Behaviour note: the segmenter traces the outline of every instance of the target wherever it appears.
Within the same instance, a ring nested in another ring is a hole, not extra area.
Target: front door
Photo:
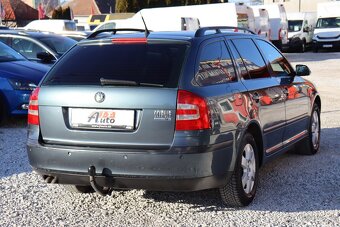
[[[284,93],[285,109],[285,114],[286,124],[284,133],[283,138],[283,144],[284,146],[306,135],[307,131],[308,121],[308,114],[310,111],[310,100],[308,96],[308,86],[304,84],[304,79],[295,76],[295,72],[291,66],[281,53],[275,49],[272,45],[265,41],[261,40],[257,40],[257,43],[266,59],[268,61],[269,67],[272,77],[276,78],[277,81],[280,85],[281,89]]]
[[[264,141],[264,149],[266,153],[270,154],[282,147],[282,141],[285,123],[285,113],[284,94],[282,88],[275,78],[271,77],[269,71],[265,62],[253,40],[248,38],[231,39],[232,45],[229,45],[237,49],[232,52],[241,69],[242,81],[248,91],[248,96],[250,100],[249,104],[251,109],[250,114],[250,118],[257,119],[261,125]]]

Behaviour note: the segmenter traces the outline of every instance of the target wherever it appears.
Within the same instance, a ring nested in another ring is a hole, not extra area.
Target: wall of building
[[[277,3],[283,3],[285,7],[286,11],[286,12],[290,13],[291,12],[313,12],[317,11],[317,3],[335,1],[333,0],[263,0],[264,4]]]

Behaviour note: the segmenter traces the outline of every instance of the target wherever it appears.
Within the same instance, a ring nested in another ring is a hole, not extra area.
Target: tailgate
[[[39,95],[39,111],[41,134],[44,143],[53,144],[83,146],[127,148],[141,148],[164,149],[170,146],[173,140],[175,127],[177,88],[131,87],[106,87],[88,86],[84,87],[64,86],[58,86],[56,87],[41,87]],[[100,100],[104,95],[104,101]]]

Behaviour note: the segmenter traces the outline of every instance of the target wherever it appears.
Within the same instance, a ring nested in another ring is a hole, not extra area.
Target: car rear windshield
[[[113,81],[116,83],[106,85],[127,85],[123,81],[133,82],[128,85],[142,85],[146,86],[150,85],[173,88],[171,87],[177,87],[179,77],[184,59],[188,44],[180,43],[157,43],[131,44],[81,45],[75,47],[62,58],[59,61],[48,74],[42,85],[103,85],[102,81]]]

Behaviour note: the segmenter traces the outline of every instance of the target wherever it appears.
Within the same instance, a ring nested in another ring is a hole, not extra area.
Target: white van
[[[314,12],[305,12],[301,13],[289,13],[287,14],[288,22],[288,37],[289,41],[288,46],[290,50],[296,50],[301,52],[305,52],[307,46],[309,46],[312,44],[313,32],[316,22],[316,13]]]
[[[169,7],[153,8],[149,8],[140,10],[136,15],[142,15],[147,25],[148,29],[155,31],[178,31],[182,30],[182,18],[196,18],[199,20],[200,26],[204,27],[209,26],[230,26],[237,27],[238,24],[237,19],[236,8],[235,3],[218,3],[214,4],[193,5],[185,6]]]
[[[249,6],[252,8],[255,20],[255,33],[259,35],[261,37],[265,39],[269,40],[270,32],[271,31],[270,26],[269,15],[267,10],[260,6]]]
[[[132,18],[124,19],[110,20],[103,23],[97,26],[93,31],[94,32],[101,30],[111,29],[128,28],[144,29],[145,27],[144,25],[140,14],[135,14],[137,15]],[[198,19],[199,18],[184,17],[180,17],[180,22],[181,30],[196,30],[200,28],[200,23]],[[148,24],[148,29],[150,29]]]
[[[315,53],[321,48],[335,48],[340,47],[340,2],[326,2],[324,3],[318,3],[317,8],[317,14],[318,20],[314,31],[313,42],[313,49]]]
[[[50,32],[54,32],[71,31],[76,31],[77,29],[76,23],[75,22],[71,20],[51,19],[42,20],[35,20],[31,22],[24,27],[24,29],[29,30],[33,30]]]
[[[237,16],[238,27],[246,28],[254,32],[256,32],[254,12],[253,12],[252,8],[242,3],[235,3]]]
[[[282,50],[282,48],[287,46],[288,42],[288,24],[286,12],[283,4],[266,4],[261,6],[266,9],[268,11],[270,24],[271,31],[270,34],[270,41],[278,48]]]

